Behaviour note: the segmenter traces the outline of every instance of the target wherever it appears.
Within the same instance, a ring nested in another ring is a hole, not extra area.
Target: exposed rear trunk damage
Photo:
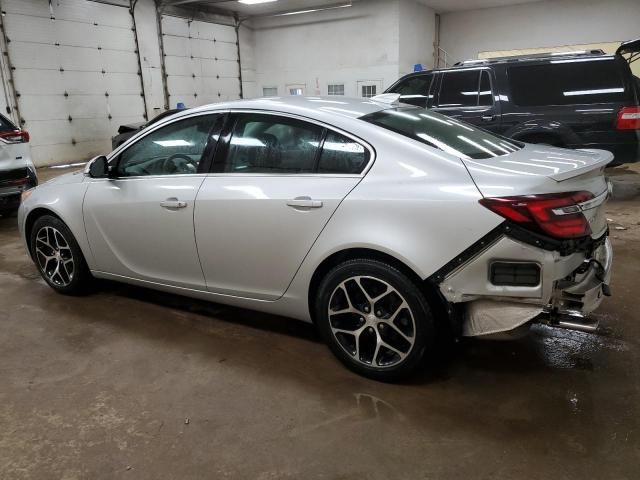
[[[610,193],[603,171],[613,157],[609,152],[596,150],[573,151],[538,145],[528,145],[523,149],[510,154],[482,160],[463,159],[482,196],[487,197],[518,198],[526,199],[570,192],[590,192],[589,199],[574,206],[572,212],[584,216],[590,227],[590,235],[578,238],[553,238],[545,233],[507,220],[498,228],[444,267],[431,278],[448,302],[463,306],[462,335],[479,336],[511,331],[534,320],[539,320],[568,328],[593,330],[593,323],[585,320],[585,316],[592,312],[609,292],[608,285],[611,273],[612,253],[604,208]],[[539,268],[539,281],[532,285],[529,274]],[[492,266],[498,263],[505,265],[497,278]],[[574,319],[567,323],[567,317]]]

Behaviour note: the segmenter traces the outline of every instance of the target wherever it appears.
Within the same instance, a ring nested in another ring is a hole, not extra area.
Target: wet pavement
[[[362,378],[344,369],[318,339],[312,327],[301,322],[109,283],[87,298],[57,296],[42,280],[22,249],[14,219],[0,219],[0,479],[199,479],[203,478],[282,479],[635,479],[640,478],[640,294],[640,170],[613,170],[615,183],[623,182],[620,199],[610,202],[607,216],[622,229],[612,231],[615,255],[612,298],[606,299],[598,313],[602,329],[595,335],[538,326],[527,337],[516,341],[466,341],[456,347],[435,369],[401,385],[381,384]],[[45,177],[61,172],[45,171]]]

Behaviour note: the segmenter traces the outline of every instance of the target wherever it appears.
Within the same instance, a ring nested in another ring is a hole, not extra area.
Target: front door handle
[[[486,122],[492,121],[496,118],[495,115],[484,115],[486,116],[482,116],[481,119]]]
[[[314,200],[309,197],[297,197],[293,199],[287,200],[287,205],[291,207],[298,208],[320,208],[323,206],[323,202],[318,200]]]
[[[173,197],[172,197],[160,202],[160,206],[164,208],[171,209],[179,209],[187,207],[187,202],[178,200],[177,198]]]

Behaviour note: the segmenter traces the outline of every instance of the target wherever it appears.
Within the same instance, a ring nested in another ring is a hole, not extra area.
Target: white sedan
[[[137,134],[106,157],[95,158],[84,171],[64,175],[25,193],[18,222],[31,257],[50,286],[59,293],[74,294],[85,291],[94,277],[110,279],[189,296],[314,322],[337,357],[354,370],[375,379],[393,380],[414,371],[432,351],[441,326],[459,335],[482,336],[513,331],[542,319],[560,326],[591,330],[595,325],[585,318],[608,293],[612,257],[603,205],[610,194],[602,171],[613,155],[603,151],[575,151],[515,142],[421,108],[397,103],[397,97],[386,95],[369,99],[318,97],[269,98],[210,105],[171,116]]]

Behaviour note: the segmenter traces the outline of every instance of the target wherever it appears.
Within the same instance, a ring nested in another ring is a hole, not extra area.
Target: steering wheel
[[[189,156],[185,154],[178,153],[171,156],[164,160],[162,167],[163,172],[170,174],[175,173],[196,173],[197,169],[193,161]]]

